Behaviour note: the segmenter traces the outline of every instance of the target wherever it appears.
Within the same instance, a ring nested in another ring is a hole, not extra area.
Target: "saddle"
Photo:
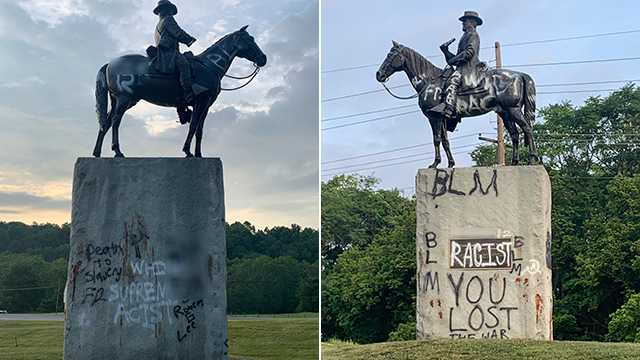
[[[485,62],[480,62],[476,67],[476,71],[478,75],[478,82],[470,83],[464,81],[464,75],[462,78],[462,82],[458,88],[457,93],[458,96],[467,96],[483,94],[489,91],[485,86],[489,76],[488,71],[488,67]],[[440,74],[441,88],[445,89],[447,83],[455,70],[453,67],[448,67]],[[446,93],[444,90],[441,95],[441,99],[440,103],[429,110],[431,112],[442,114],[446,105],[445,104],[445,99]],[[449,132],[453,132],[461,121],[461,117],[459,116],[453,119],[449,118],[446,119],[446,127]]]
[[[158,78],[171,79],[178,79],[178,74],[175,72],[170,74],[158,72],[151,64],[151,63],[156,56],[158,51],[156,46],[150,45],[146,50],[147,57],[149,58],[149,72],[143,75],[145,76]],[[184,105],[178,105],[177,110],[180,124],[185,124],[189,123],[191,119],[192,111],[188,106]],[[190,65],[194,57],[192,52],[184,53]]]
[[[171,78],[177,78],[177,73],[166,73],[158,72],[153,66],[149,66],[149,75]],[[146,50],[146,54],[149,59],[149,64],[157,57],[158,51],[157,46],[149,45]],[[194,61],[197,61],[197,59],[191,51],[189,51],[182,54],[187,60],[187,61],[191,66]]]

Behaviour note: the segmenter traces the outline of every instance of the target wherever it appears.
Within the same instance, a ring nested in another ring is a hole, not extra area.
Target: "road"
[[[6,320],[17,321],[64,321],[64,313],[44,313],[42,314],[0,314],[0,321]]]
[[[44,313],[42,314],[0,314],[0,321],[6,320],[13,321],[64,321],[64,313]],[[272,315],[268,314],[252,315],[228,315],[228,320],[259,320],[279,318],[285,319],[286,318],[295,318],[317,316],[317,314],[308,314],[284,314]]]

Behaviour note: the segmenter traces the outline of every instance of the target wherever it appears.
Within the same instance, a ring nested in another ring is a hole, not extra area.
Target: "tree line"
[[[228,281],[227,288],[228,312],[238,314],[312,312],[318,312],[318,231],[296,225],[257,229],[249,222],[226,224]],[[63,295],[66,278],[70,228],[69,224],[26,224],[18,222],[0,222],[0,309],[12,312],[54,312],[63,310]]]
[[[640,89],[631,84],[605,97],[590,97],[581,107],[565,102],[547,106],[538,112],[539,120],[534,125],[534,135],[552,184],[552,241],[554,308],[554,338],[559,340],[640,341]],[[415,338],[416,265],[415,260],[415,198],[407,198],[396,190],[379,189],[375,178],[355,176],[338,176],[322,184],[322,335],[324,339],[335,338],[363,343]],[[497,146],[491,144],[477,147],[471,154],[476,166],[496,165]],[[527,159],[526,149],[522,149],[521,159]]]

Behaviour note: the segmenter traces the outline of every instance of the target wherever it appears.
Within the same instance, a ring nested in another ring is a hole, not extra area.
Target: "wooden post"
[[[501,166],[505,166],[505,154],[504,131],[504,125],[503,120],[500,115],[497,115],[497,137],[498,143],[497,160],[497,164]],[[500,44],[497,40],[495,44],[496,68],[502,68],[501,53],[501,49]]]

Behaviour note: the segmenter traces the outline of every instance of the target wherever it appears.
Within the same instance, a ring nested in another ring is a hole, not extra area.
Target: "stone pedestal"
[[[73,188],[71,238],[68,277],[65,294],[64,360],[92,359],[179,360],[227,359],[226,281],[226,253],[222,164],[219,159],[144,158],[109,159],[79,158],[75,164]]]
[[[417,215],[417,339],[444,338],[458,339],[465,338],[522,339],[553,340],[552,321],[551,218],[551,189],[548,175],[542,166],[493,167],[442,169],[420,169],[416,177]]]

